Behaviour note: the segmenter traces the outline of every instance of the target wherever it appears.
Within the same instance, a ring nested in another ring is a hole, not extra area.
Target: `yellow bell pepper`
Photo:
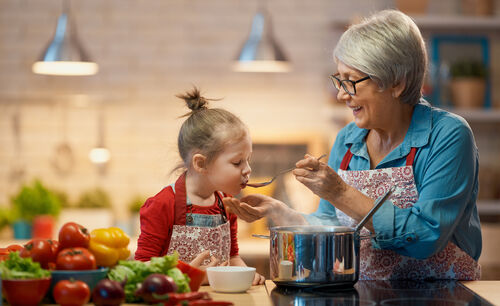
[[[120,228],[114,227],[104,228],[94,229],[90,234],[89,250],[93,253],[96,259],[96,263],[98,266],[109,267],[116,265],[119,260],[124,260],[128,258],[130,254],[130,249],[129,251],[128,246],[130,239]]]

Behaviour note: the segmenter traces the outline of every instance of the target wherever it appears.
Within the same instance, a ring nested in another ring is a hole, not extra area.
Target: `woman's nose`
[[[342,86],[340,87],[342,88],[338,89],[337,96],[337,100],[341,102],[344,102],[352,97],[351,96]]]

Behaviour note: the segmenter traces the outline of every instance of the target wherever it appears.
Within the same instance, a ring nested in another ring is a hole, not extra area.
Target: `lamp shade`
[[[78,38],[76,28],[67,9],[58,18],[55,34],[53,38],[43,52],[39,60],[33,64],[32,71],[37,74],[58,75],[92,75],[98,73],[98,65],[92,61],[84,48]]]
[[[270,14],[265,10],[258,11],[253,19],[250,33],[247,39],[244,43],[233,66],[233,70],[245,72],[285,72],[290,71],[290,65],[288,60],[274,36]]]

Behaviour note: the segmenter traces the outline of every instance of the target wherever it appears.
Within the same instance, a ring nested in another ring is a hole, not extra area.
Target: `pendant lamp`
[[[271,17],[265,8],[261,8],[253,18],[250,32],[246,41],[245,41],[233,66],[233,71],[246,72],[287,72],[291,70],[290,64],[282,49],[276,40],[273,33]]]
[[[54,36],[42,54],[39,60],[32,65],[32,71],[37,74],[54,75],[74,75],[72,76],[95,75],[98,71],[98,65],[90,59],[88,54],[78,38],[75,24],[70,13],[68,1],[63,1],[63,13],[59,16]]]

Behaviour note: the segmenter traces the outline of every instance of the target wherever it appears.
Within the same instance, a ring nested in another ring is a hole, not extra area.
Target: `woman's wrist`
[[[299,213],[288,206],[284,203],[280,201],[276,200],[271,203],[269,212],[267,216],[272,221],[274,225],[294,225],[307,224],[307,222],[303,216]]]

